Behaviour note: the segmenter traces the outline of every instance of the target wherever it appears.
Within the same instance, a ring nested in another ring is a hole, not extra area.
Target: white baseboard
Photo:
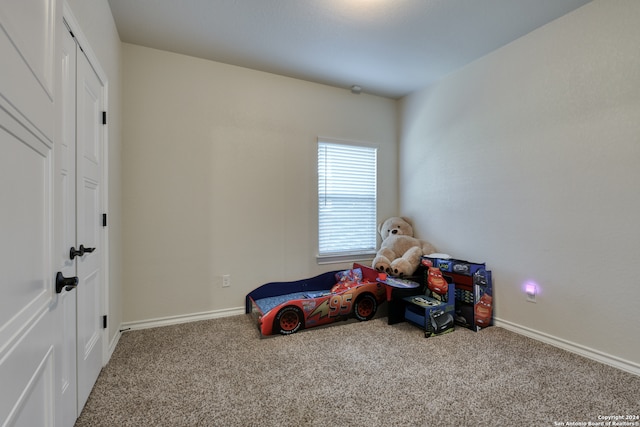
[[[635,363],[612,355],[601,352],[579,344],[538,331],[501,319],[494,318],[494,325],[545,343],[602,363],[630,373],[635,375],[640,376],[640,364]]]
[[[120,330],[123,331],[145,329],[172,325],[197,321],[207,320],[216,318],[227,317],[236,315],[245,314],[245,307],[238,307],[235,308],[216,310],[204,312],[158,318],[139,321],[127,322],[122,323]]]
[[[113,338],[109,343],[107,348],[107,352],[103,365],[104,367],[108,363],[112,356],[118,343],[121,336],[121,332],[118,331]]]

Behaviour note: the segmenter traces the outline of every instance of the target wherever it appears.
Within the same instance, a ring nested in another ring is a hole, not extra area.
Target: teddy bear
[[[412,226],[406,218],[396,217],[392,217],[379,224],[378,231],[382,238],[381,246],[374,259],[371,265],[377,270],[398,277],[404,277],[411,276],[415,271],[419,265],[422,255],[427,255],[436,252],[435,248],[429,242],[413,237],[413,230]]]

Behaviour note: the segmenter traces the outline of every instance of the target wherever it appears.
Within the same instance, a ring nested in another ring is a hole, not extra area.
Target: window
[[[335,260],[353,259],[360,255],[370,255],[376,252],[376,194],[377,148],[369,146],[348,144],[319,138],[318,143],[319,259],[329,262]]]

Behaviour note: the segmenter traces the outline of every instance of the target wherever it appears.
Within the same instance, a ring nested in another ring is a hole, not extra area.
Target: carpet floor
[[[102,371],[76,426],[368,426],[547,426],[570,425],[640,425],[640,392],[640,377],[596,362],[497,327],[490,327],[478,333],[459,327],[452,333],[426,339],[418,328],[405,323],[389,326],[384,317],[365,322],[351,321],[303,331],[293,335],[261,338],[251,316],[243,315],[124,333],[109,363]]]

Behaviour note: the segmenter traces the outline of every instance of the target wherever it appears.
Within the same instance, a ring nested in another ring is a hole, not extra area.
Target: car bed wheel
[[[374,317],[377,310],[377,302],[375,298],[370,294],[366,294],[359,297],[356,301],[354,307],[354,312],[355,316],[358,320],[363,321],[369,320]]]
[[[303,325],[303,313],[298,307],[292,306],[288,306],[279,311],[275,318],[273,330],[284,335],[288,335],[297,332]]]

